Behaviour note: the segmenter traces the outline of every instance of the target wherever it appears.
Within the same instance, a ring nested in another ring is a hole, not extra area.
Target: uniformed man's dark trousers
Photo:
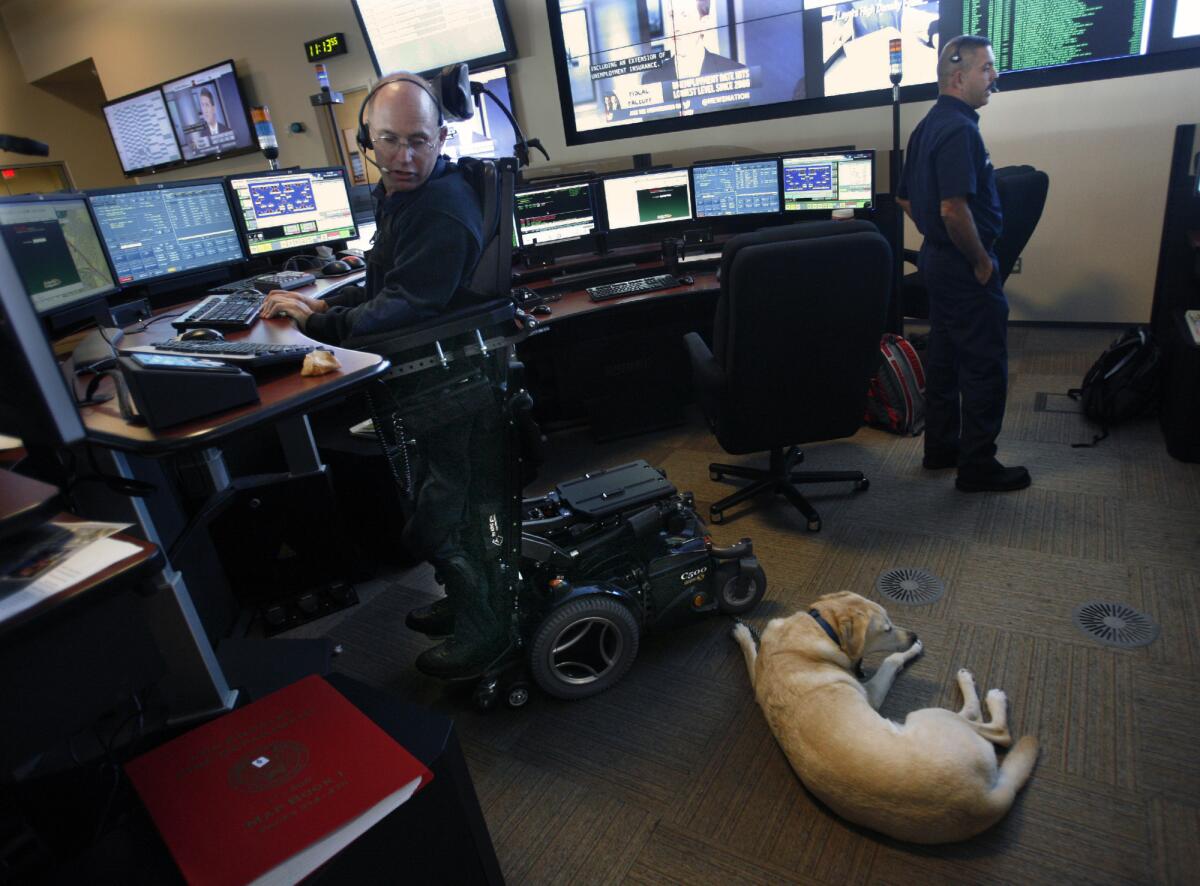
[[[988,465],[993,460],[1005,410],[1007,385],[1007,328],[1008,306],[1001,284],[997,261],[993,253],[994,272],[986,285],[979,285],[967,260],[952,246],[940,247],[927,241],[920,253],[920,266],[929,297],[930,338],[926,358],[926,406],[925,455],[943,459],[957,453],[959,466]]]

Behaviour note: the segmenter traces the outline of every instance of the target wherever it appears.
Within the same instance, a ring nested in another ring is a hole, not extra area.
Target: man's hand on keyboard
[[[290,317],[303,329],[308,317],[314,313],[323,313],[327,308],[326,303],[322,300],[293,291],[285,290],[272,290],[265,299],[261,311],[262,317]]]

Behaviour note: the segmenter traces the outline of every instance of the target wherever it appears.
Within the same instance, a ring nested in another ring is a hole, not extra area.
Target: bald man
[[[910,136],[897,200],[924,236],[919,264],[929,296],[930,339],[926,357],[926,420],[923,467],[935,470],[957,467],[956,489],[966,492],[1011,491],[1030,486],[1030,475],[1024,467],[1006,467],[995,458],[1006,404],[1008,306],[1001,283],[994,243],[1002,229],[1002,214],[992,165],[979,131],[977,110],[987,104],[998,78],[992,46],[986,38],[966,35],[947,41],[938,61],[939,99]]]
[[[375,190],[377,232],[369,257],[364,285],[344,287],[325,300],[289,291],[273,290],[263,303],[263,316],[290,316],[309,337],[336,345],[348,338],[397,330],[476,303],[481,299],[464,287],[480,257],[482,246],[482,213],[477,196],[454,163],[440,153],[448,132],[428,84],[416,75],[399,74],[413,79],[385,83],[371,96],[365,114],[381,179]]]

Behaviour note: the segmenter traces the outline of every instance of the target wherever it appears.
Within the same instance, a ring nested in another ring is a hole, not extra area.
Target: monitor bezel
[[[160,282],[166,279],[180,278],[245,261],[247,257],[246,249],[239,231],[237,220],[234,216],[229,190],[225,185],[225,177],[215,176],[209,178],[161,182],[85,190],[89,207],[92,211],[101,243],[118,286],[122,290]],[[123,284],[119,281],[107,242],[99,226],[94,207],[91,202],[93,197],[147,191],[181,190],[188,187],[196,187],[214,185],[220,188],[237,236],[239,257],[181,271],[169,272]]]
[[[465,63],[472,72],[496,66],[516,58],[517,51],[511,23],[504,0],[492,0],[500,31],[504,49],[497,53],[470,59],[449,60],[438,66],[427,68],[417,72],[424,76],[435,74],[447,65]],[[384,71],[381,67],[359,6],[359,0],[352,0],[351,4],[376,77],[382,77],[396,71]]]
[[[358,222],[354,215],[350,195],[349,179],[344,167],[336,166],[296,168],[245,173],[235,173],[224,177],[228,200],[247,261],[270,261],[272,257],[281,255],[288,256],[341,240],[350,241],[358,238]],[[249,233],[245,224],[245,219],[240,209],[234,183],[239,180],[273,178],[318,172],[338,172],[346,190],[351,222],[354,229],[348,237],[335,240],[326,240],[319,243],[254,253],[250,250]]]
[[[647,229],[658,229],[662,226],[689,224],[695,220],[692,204],[691,189],[691,174],[690,167],[677,167],[670,164],[646,169],[628,170],[600,175],[596,179],[600,184],[599,192],[602,203],[604,227],[598,229],[605,233],[615,233],[619,235],[632,231]],[[613,227],[609,214],[607,189],[604,185],[605,181],[648,176],[669,172],[683,172],[686,177],[688,192],[688,205],[690,217],[686,219],[672,219],[629,226]]]
[[[561,181],[541,187],[529,186],[520,187],[514,191],[514,229],[517,233],[518,248],[547,248],[589,239],[606,229],[602,224],[598,193],[600,187],[598,178],[587,176],[574,181]],[[592,230],[586,234],[554,240],[546,243],[525,243],[520,231],[519,221],[515,213],[516,198],[522,194],[555,190],[563,188],[576,187],[581,185],[588,185],[593,222]]]
[[[780,172],[780,212],[784,217],[792,218],[801,216],[805,213],[827,213],[831,211],[829,207],[787,209],[784,194],[784,162],[788,159],[799,159],[807,157],[816,157],[852,154],[866,154],[870,160],[871,180],[871,199],[869,205],[862,207],[850,207],[856,212],[873,212],[877,208],[878,198],[876,168],[877,152],[872,148],[834,148],[793,152],[787,152],[779,154]]]
[[[783,200],[782,177],[782,154],[759,154],[699,161],[690,165],[689,171],[692,211],[692,220],[708,224],[721,219],[730,220],[748,218],[769,218],[779,216],[782,212]],[[698,216],[696,200],[695,169],[768,162],[774,161],[776,168],[776,190],[779,209],[772,212],[739,213],[704,216]]]
[[[83,203],[96,235],[106,267],[113,282],[113,287],[103,292],[93,294],[74,302],[43,311],[39,310],[21,283],[21,289],[36,314],[47,327],[56,328],[62,323],[89,318],[94,315],[97,304],[120,292],[122,288],[118,282],[94,213],[85,193],[80,191],[49,194],[28,194],[9,196],[0,196],[0,205],[34,202],[43,203],[56,203],[78,201]]]
[[[250,107],[241,83],[241,79],[235,60],[228,58],[161,82],[157,86],[163,96],[164,106],[167,102],[165,86],[214,69],[226,65],[230,65],[233,75],[233,79],[251,143],[245,147],[223,152],[204,155],[191,160],[184,158],[183,165],[192,165],[250,154],[260,150],[257,142],[256,129],[250,114]],[[181,156],[183,156],[183,147],[179,140],[179,134],[176,130],[168,108],[168,114]]]
[[[100,108],[109,135],[119,162],[126,177],[178,168],[183,166],[188,162],[183,159],[183,152],[173,125],[170,120],[170,113],[166,106],[166,98],[159,85],[154,85],[106,102]],[[178,160],[131,169],[126,169],[110,122],[107,115],[107,108],[120,104],[150,93],[156,93],[167,117],[173,139],[179,156]]]

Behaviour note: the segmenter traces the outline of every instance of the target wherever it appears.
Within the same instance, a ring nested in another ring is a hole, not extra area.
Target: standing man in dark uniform
[[[986,105],[998,79],[990,40],[966,34],[948,41],[938,61],[939,99],[910,137],[897,200],[924,236],[919,263],[930,298],[930,334],[927,355],[927,408],[923,466],[928,469],[958,468],[956,487],[965,492],[1018,490],[1030,486],[1030,476],[1025,467],[1005,467],[995,457],[1006,404],[1008,306],[999,277],[999,266],[993,245],[1002,228],[1002,214],[992,165],[979,131],[977,109]]]

